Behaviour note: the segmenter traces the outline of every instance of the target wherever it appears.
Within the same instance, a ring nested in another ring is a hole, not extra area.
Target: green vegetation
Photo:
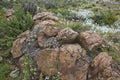
[[[15,40],[18,35],[27,30],[32,29],[33,25],[33,22],[32,17],[29,13],[25,14],[21,8],[17,8],[19,9],[16,9],[14,16],[8,20],[8,18],[7,20],[4,16],[0,16],[0,28],[2,31],[2,33],[1,33],[3,37],[1,38],[0,39],[0,47],[2,50],[6,50],[6,52],[9,52],[11,47],[12,47],[12,44],[14,40]]]
[[[69,27],[76,31],[82,32],[86,30],[90,30],[91,26],[82,26],[82,23],[78,22],[72,22],[71,24],[67,25]]]
[[[9,80],[10,78],[9,79],[10,68],[9,64],[4,61],[0,63],[0,80]]]
[[[13,42],[17,37],[18,35],[25,31],[29,29],[29,30],[33,28],[33,25],[34,23],[31,15],[28,13],[25,14],[24,12],[20,7],[16,6],[14,16],[10,17],[12,18],[7,19],[5,16],[5,9],[3,8],[0,9],[0,13],[1,11],[0,16],[0,56],[4,57],[6,60],[6,58],[10,58],[11,57],[11,53],[10,53],[12,46]],[[0,80],[8,80],[9,78],[10,71],[11,71],[9,67],[10,65],[5,62],[1,62],[3,63],[0,63],[1,68],[0,69]]]
[[[112,25],[116,20],[117,22],[118,18],[114,13],[108,12],[101,12],[97,14],[93,17],[93,19],[95,22],[96,23],[97,23],[101,25]]]
[[[37,77],[37,70],[32,58],[26,54],[25,54],[23,58],[23,64],[22,65],[23,69],[20,77],[22,79],[20,80],[25,80],[34,79],[32,78],[36,79]]]

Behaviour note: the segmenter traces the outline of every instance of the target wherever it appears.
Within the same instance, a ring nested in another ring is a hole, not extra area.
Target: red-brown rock
[[[95,57],[91,65],[91,73],[92,77],[90,78],[97,80],[116,80],[120,79],[120,72],[117,72],[115,68],[115,67],[110,66],[112,65],[116,65],[115,64],[111,62],[113,61],[111,56],[107,55],[109,54],[105,52],[101,52],[98,56]],[[120,71],[119,68],[118,70]]]
[[[54,48],[56,49],[45,49],[41,51],[37,57],[37,61],[38,69],[42,71],[44,74],[49,75],[53,75],[57,73],[57,68],[58,60],[57,56],[58,58],[59,48]]]
[[[60,40],[65,43],[66,42],[72,42],[78,37],[78,33],[74,31],[70,28],[66,28],[62,30],[61,30],[56,37],[58,41],[59,40]]]
[[[40,52],[38,57],[37,58],[37,62],[39,70],[41,70],[45,75],[49,75],[49,76],[53,75],[57,75],[57,73],[61,74],[61,76],[62,80],[86,80],[87,77],[85,76],[87,75],[88,63],[86,62],[89,62],[87,58],[86,51],[82,48],[81,47],[79,44],[64,44],[66,45],[62,45],[60,48],[50,49],[45,49]]]
[[[80,35],[80,39],[79,37],[80,42],[82,45],[83,46],[89,50],[92,50],[96,48],[101,46],[103,43],[103,38],[102,40],[101,36],[94,32],[90,31],[84,31],[86,32],[81,32]]]
[[[24,32],[18,36],[17,35],[17,39],[13,42],[13,46],[11,51],[13,58],[16,58],[21,56],[22,55],[22,51],[21,48],[22,50],[22,45],[24,41],[25,40],[27,35],[30,31],[28,30]]]

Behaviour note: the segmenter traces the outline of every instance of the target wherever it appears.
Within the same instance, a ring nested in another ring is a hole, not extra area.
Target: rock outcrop
[[[70,28],[67,28],[63,29],[52,25],[52,26],[47,24],[43,25],[42,22],[49,20],[56,22],[58,21],[58,18],[56,17],[51,13],[45,12],[41,12],[43,13],[39,13],[33,17],[34,20],[37,25],[32,31],[27,31],[18,36],[16,40],[14,41],[12,50],[11,52],[13,56],[13,58],[19,58],[19,64],[22,64],[22,57],[23,59],[25,54],[26,54],[32,58],[34,59],[34,61],[37,65],[36,69],[37,68],[44,76],[50,76],[48,77],[55,76],[60,76],[62,80],[119,80],[120,78],[120,65],[112,60],[112,57],[106,52],[102,52],[98,53],[93,57],[94,56],[89,56],[93,54],[92,51],[95,50],[96,52],[100,52],[95,48],[101,48],[101,45],[105,44],[102,42],[104,42],[101,36],[98,34],[92,31],[87,31],[78,33]],[[38,21],[39,23],[36,22]]]

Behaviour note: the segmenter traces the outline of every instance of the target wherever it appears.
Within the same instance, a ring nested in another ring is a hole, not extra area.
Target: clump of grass
[[[118,18],[114,13],[110,12],[101,12],[97,14],[93,17],[94,22],[99,24],[102,25],[112,25],[116,20],[117,22]]]
[[[11,66],[9,64],[4,61],[0,63],[0,80],[6,80],[10,79],[9,76],[10,71],[11,71],[9,66]]]
[[[90,26],[83,26],[82,23],[78,22],[73,22],[67,26],[69,27],[76,31],[82,32],[90,29],[92,27]]]
[[[28,80],[35,79],[36,80],[37,78],[37,69],[34,63],[34,60],[27,54],[26,53],[23,57],[23,61],[22,66],[23,69],[22,69],[20,78],[23,80]]]

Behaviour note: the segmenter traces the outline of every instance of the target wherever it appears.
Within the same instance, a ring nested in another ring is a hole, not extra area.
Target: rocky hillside
[[[120,0],[1,0],[0,3],[0,67],[0,80],[120,80]]]

